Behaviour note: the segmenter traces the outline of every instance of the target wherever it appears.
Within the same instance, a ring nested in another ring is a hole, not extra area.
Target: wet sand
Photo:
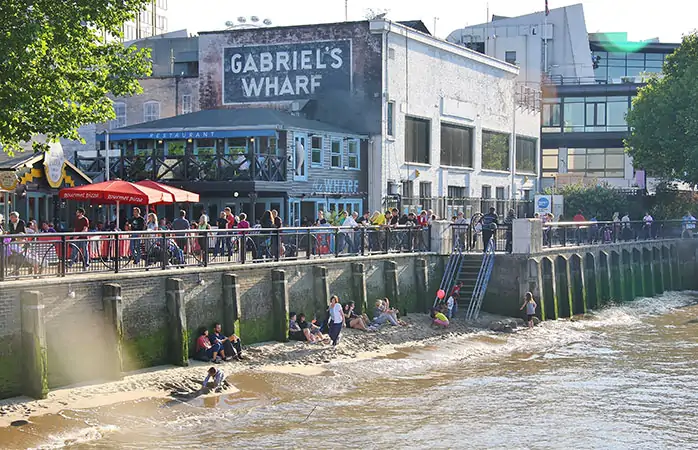
[[[403,319],[408,325],[397,327],[385,325],[375,333],[343,328],[340,344],[335,348],[327,344],[313,344],[293,341],[288,343],[270,342],[248,346],[243,353],[247,359],[243,361],[226,362],[217,366],[228,376],[253,368],[270,372],[309,375],[322,375],[327,369],[322,365],[339,360],[358,360],[376,358],[404,358],[411,350],[433,345],[441,340],[470,333],[492,321],[494,316],[484,316],[476,323],[465,324],[462,320],[455,319],[447,330],[432,327],[428,315],[412,314]],[[97,384],[72,386],[51,391],[46,399],[38,400],[22,397],[0,400],[0,427],[10,426],[14,421],[29,420],[33,417],[59,413],[62,409],[83,409],[117,404],[149,398],[159,398],[176,397],[177,393],[198,391],[211,363],[190,360],[190,367],[160,366],[126,374],[122,380]],[[229,386],[220,393],[231,394],[238,390],[233,386]]]

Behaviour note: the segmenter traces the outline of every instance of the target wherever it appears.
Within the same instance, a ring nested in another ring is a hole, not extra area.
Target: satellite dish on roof
[[[234,22],[230,21],[226,21],[225,24],[226,27],[230,27],[234,26]]]
[[[269,19],[264,19],[263,22],[263,24],[268,26],[272,24],[272,21]]]
[[[259,20],[260,19],[256,16],[251,16],[250,20],[253,22],[258,22]]]
[[[241,16],[237,18],[237,21],[240,23],[244,23],[248,20],[243,16]]]

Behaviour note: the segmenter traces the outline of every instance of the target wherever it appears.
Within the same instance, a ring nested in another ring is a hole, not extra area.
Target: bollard
[[[43,318],[44,306],[42,302],[42,294],[37,291],[21,291],[21,320],[23,363],[24,373],[23,394],[36,399],[46,398],[48,393],[48,364],[46,335]]]
[[[123,363],[123,312],[121,292],[121,285],[108,283],[103,285],[103,291],[102,298],[104,313],[105,328],[107,331],[105,334],[109,342],[108,348],[114,348],[113,357],[109,359],[110,367],[106,368],[109,378],[118,380],[122,379]]]
[[[176,278],[167,278],[166,283],[167,307],[169,318],[169,348],[170,362],[175,365],[182,366],[188,366],[189,362],[188,358],[189,352],[189,339],[186,321],[186,316],[184,306],[184,283],[182,279]]]
[[[284,270],[274,269],[272,272],[272,298],[273,306],[272,310],[275,335],[276,341],[284,342],[288,342],[289,324],[289,298],[287,281]]]
[[[369,314],[367,301],[368,303],[367,295],[366,280],[363,263],[351,263],[352,273],[352,283],[353,287],[354,301],[357,307],[357,314]]]
[[[384,277],[386,289],[386,296],[389,298],[391,305],[400,310],[401,315],[406,316],[408,312],[402,308],[400,303],[397,264],[395,261],[385,261],[384,270]]]
[[[233,333],[240,337],[241,304],[239,297],[240,293],[240,289],[237,275],[233,274],[223,274],[222,292],[223,298],[223,310],[224,314],[222,323],[224,331],[229,334]]]
[[[422,312],[424,313],[428,312],[431,305],[431,300],[429,297],[430,290],[428,286],[428,267],[426,259],[422,258],[418,258],[415,265],[417,290],[417,294],[419,298],[417,304]]]
[[[329,307],[330,297],[329,284],[327,276],[327,267],[323,266],[313,266],[313,274],[314,284],[313,288],[315,299],[315,316],[320,323],[324,322]]]

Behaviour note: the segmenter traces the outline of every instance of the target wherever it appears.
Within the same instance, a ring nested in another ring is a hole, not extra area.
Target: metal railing
[[[511,253],[513,239],[512,228],[511,224],[500,224],[494,229],[488,230],[477,224],[479,219],[477,216],[472,219],[470,224],[451,224],[453,236],[454,247],[466,252],[485,252],[485,246],[491,237],[494,251]]]
[[[693,229],[687,227],[688,224],[681,220],[664,220],[651,222],[637,221],[615,222],[611,221],[563,222],[549,222],[543,224],[543,247],[562,247],[574,245],[586,245],[605,244],[629,241],[667,239],[686,237],[693,237]]]
[[[62,277],[87,273],[115,273],[265,262],[366,255],[396,252],[430,252],[430,227],[400,227],[311,227],[307,228],[204,230],[121,232],[6,234],[0,236],[0,280],[35,278],[53,276]]]

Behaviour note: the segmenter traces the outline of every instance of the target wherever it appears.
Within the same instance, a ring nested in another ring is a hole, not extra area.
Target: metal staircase
[[[468,305],[465,316],[466,320],[473,320],[478,318],[483,300],[485,295],[488,283],[490,279],[495,257],[494,244],[492,238],[488,243],[486,252],[484,254],[478,275],[475,282],[471,299]]]
[[[459,277],[465,255],[462,252],[459,244],[456,239],[456,242],[447,262],[439,288],[439,290],[443,290],[447,296],[456,281]],[[433,305],[435,308],[439,301],[438,295],[436,296]]]

